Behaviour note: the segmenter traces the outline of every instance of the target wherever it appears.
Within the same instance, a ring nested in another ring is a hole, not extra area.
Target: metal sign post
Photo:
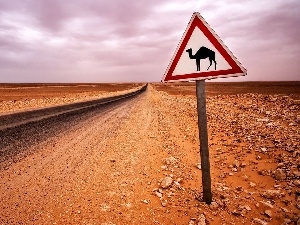
[[[198,112],[198,121],[200,145],[200,152],[202,172],[203,200],[209,205],[212,201],[210,166],[209,157],[207,124],[206,111],[205,80],[208,79],[237,76],[245,76],[247,72],[246,70],[222,41],[219,37],[199,13],[195,12],[192,16],[190,21],[177,47],[169,65],[162,79],[162,82],[192,81],[196,80],[197,104]]]
[[[202,175],[203,197],[204,202],[205,201],[209,205],[212,201],[211,183],[210,168],[209,154],[208,143],[207,121],[206,112],[206,105],[205,84],[205,80],[197,80],[196,83],[197,106],[198,116],[198,126],[199,130],[200,148],[201,165]]]

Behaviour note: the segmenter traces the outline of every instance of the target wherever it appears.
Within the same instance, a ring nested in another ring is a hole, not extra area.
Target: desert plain
[[[4,146],[0,148],[0,224],[100,224],[104,225],[121,224],[185,224],[189,225],[228,224],[300,224],[300,109],[300,82],[286,82],[206,83],[208,129],[213,202],[209,205],[202,201],[201,166],[200,159],[195,89],[195,83],[189,82],[163,84],[157,83],[150,84],[145,92],[134,98],[105,110],[91,112],[66,119],[64,123],[60,121],[43,127],[31,127],[28,131],[29,140],[34,144],[28,145],[18,138],[13,154],[7,156]],[[1,84],[0,88],[0,117],[15,113],[111,96],[139,88],[142,84]],[[15,140],[2,130],[0,136],[0,141],[8,145]],[[33,135],[37,128],[46,138],[34,140],[37,136]]]

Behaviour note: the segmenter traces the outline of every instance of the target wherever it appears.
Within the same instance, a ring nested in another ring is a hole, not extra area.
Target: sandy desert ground
[[[186,224],[190,225],[227,224],[300,224],[300,126],[300,82],[287,83],[207,83],[207,110],[213,198],[213,203],[209,206],[202,201],[201,173],[196,107],[195,88],[193,83],[163,84],[151,84],[146,92],[128,102],[109,109],[104,113],[94,112],[56,126],[50,131],[56,134],[24,151],[26,155],[0,170],[0,224],[163,224]],[[47,85],[22,87],[2,86],[0,104],[2,114],[82,100],[92,99],[110,94],[114,90],[120,91],[138,87],[127,83],[108,90],[105,85],[97,88],[85,86],[84,90],[77,91],[77,87],[56,87],[50,92]]]

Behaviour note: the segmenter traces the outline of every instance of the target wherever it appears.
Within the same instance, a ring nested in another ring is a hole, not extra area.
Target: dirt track
[[[287,96],[250,94],[225,96],[223,95],[208,97],[208,117],[214,203],[209,207],[201,201],[201,171],[196,167],[199,160],[196,107],[195,97],[172,95],[157,91],[150,86],[148,91],[130,102],[106,113],[102,116],[98,114],[68,123],[57,131],[57,135],[33,147],[26,157],[0,172],[0,222],[4,224],[197,224],[204,220],[204,224],[274,224],[296,224],[299,219],[300,196],[299,185],[299,121],[299,104]],[[166,177],[171,178],[171,184],[164,184]]]

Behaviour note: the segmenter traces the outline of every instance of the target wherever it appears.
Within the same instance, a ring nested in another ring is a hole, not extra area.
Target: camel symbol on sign
[[[206,69],[208,70],[212,64],[213,61],[215,65],[215,71],[216,69],[215,52],[203,46],[193,55],[192,53],[192,49],[190,48],[185,51],[188,52],[190,60],[191,59],[196,59],[197,72],[198,71],[200,71],[200,60],[203,59],[209,58],[210,64],[208,68]]]

